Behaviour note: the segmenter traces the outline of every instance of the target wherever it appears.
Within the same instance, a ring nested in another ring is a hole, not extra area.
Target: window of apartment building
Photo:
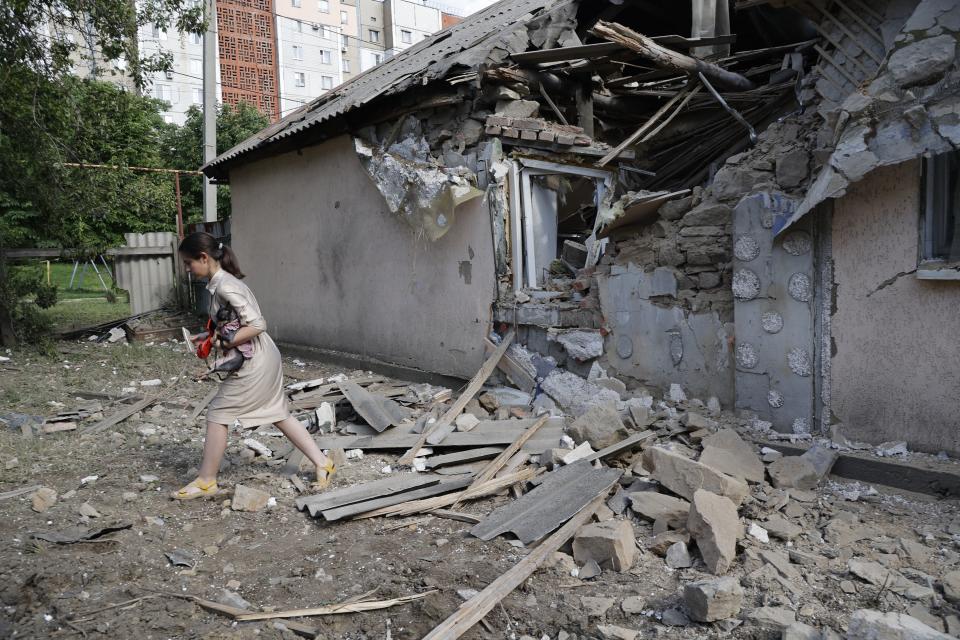
[[[383,59],[383,58],[382,54],[378,53],[374,53],[373,55],[374,63],[377,64],[381,64]]]
[[[301,6],[301,0],[291,0],[291,5],[296,8],[302,7]]]
[[[342,72],[346,73],[350,73],[350,62],[348,59],[344,58],[341,61],[341,68]]]
[[[303,22],[299,20],[295,20],[294,23],[294,27],[295,31],[300,32],[304,31],[303,30]]]
[[[154,24],[151,28],[151,37],[152,37],[160,41],[167,41],[167,34],[166,30],[162,28],[158,25]]]
[[[203,92],[202,88],[196,87],[192,91],[192,98],[193,104],[202,104],[203,100]]]
[[[380,39],[380,30],[369,29],[369,38],[372,43],[379,43]]]
[[[294,72],[294,86],[299,87],[306,87],[306,80],[304,72]]]
[[[331,31],[329,27],[321,24],[320,29],[322,38],[327,40],[331,40]]]
[[[190,59],[189,64],[189,70],[192,75],[202,75],[203,71],[202,66],[202,59]]]
[[[340,20],[341,24],[347,24],[349,19],[348,12],[341,9],[340,14]]]
[[[349,44],[349,36],[346,34],[341,34],[340,38],[341,42],[341,48],[344,49],[348,48]]]
[[[329,76],[321,75],[321,89],[333,89],[333,77]]]
[[[328,65],[332,64],[332,51],[323,49],[320,52],[320,59],[322,64]]]
[[[407,30],[401,30],[401,43],[412,43],[412,32]]]
[[[330,9],[329,0],[319,0],[318,5],[319,11],[323,13],[329,13]]]
[[[189,39],[190,43],[196,45],[202,44],[202,35],[198,33],[189,33]]]
[[[171,99],[171,89],[170,85],[158,83],[154,85],[154,94],[156,98],[160,100],[164,100],[169,102]]]
[[[303,60],[303,46],[298,44],[292,44],[292,59],[297,60]]]
[[[917,277],[932,279],[960,279],[960,152],[950,152],[923,159],[923,189],[924,201],[921,230],[920,264],[917,273]]]

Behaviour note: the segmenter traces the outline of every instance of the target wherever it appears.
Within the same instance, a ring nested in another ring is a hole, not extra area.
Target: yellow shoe
[[[171,493],[170,497],[175,500],[185,501],[199,498],[216,496],[219,491],[217,483],[215,480],[205,483],[198,478],[178,490]]]
[[[318,470],[327,473],[323,479],[318,478],[312,483],[311,488],[316,491],[321,491],[325,489],[330,485],[332,476],[336,471],[336,467],[333,462],[328,457],[326,465]]]

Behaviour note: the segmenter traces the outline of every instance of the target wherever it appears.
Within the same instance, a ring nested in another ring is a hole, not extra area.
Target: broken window
[[[924,205],[921,244],[919,277],[956,279],[960,274],[960,152],[950,152],[923,159]]]
[[[590,256],[597,257],[604,241],[597,241],[595,228],[598,208],[611,183],[611,174],[607,171],[535,160],[522,159],[512,164],[511,179],[511,237],[515,239],[513,243],[513,273],[515,290],[540,288],[552,270],[562,269],[572,272],[584,267]]]

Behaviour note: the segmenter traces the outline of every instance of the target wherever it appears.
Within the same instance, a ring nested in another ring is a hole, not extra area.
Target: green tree
[[[2,248],[17,245],[78,247],[93,250],[118,242],[122,230],[134,231],[171,225],[172,193],[169,181],[125,170],[74,169],[66,163],[98,163],[123,166],[156,166],[162,161],[159,143],[166,130],[154,101],[95,80],[81,80],[69,75],[72,65],[91,54],[103,62],[123,60],[136,87],[142,88],[148,72],[169,68],[170,56],[139,57],[136,36],[139,26],[151,24],[171,25],[181,32],[203,32],[202,6],[192,0],[97,0],[5,0],[0,3],[0,343],[10,343],[27,293],[43,294],[29,283],[13,282],[13,272],[3,264]]]
[[[163,157],[165,166],[185,170],[197,170],[203,163],[203,112],[196,107],[191,107],[187,114],[186,123],[181,127],[171,127],[163,143]],[[223,153],[268,125],[270,120],[249,103],[242,102],[235,106],[224,104],[217,109],[217,153]],[[202,200],[203,181],[200,176],[183,175],[181,179],[182,202],[185,222],[203,221]],[[230,216],[230,205],[229,186],[221,184],[218,188],[218,219],[224,219]]]

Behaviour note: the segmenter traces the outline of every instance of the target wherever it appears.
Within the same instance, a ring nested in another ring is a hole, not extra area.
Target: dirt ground
[[[43,514],[31,509],[31,493],[0,502],[0,606],[0,638],[296,638],[279,620],[238,623],[177,596],[192,595],[218,601],[228,584],[255,608],[279,610],[332,604],[375,589],[380,599],[438,590],[423,600],[380,611],[298,620],[315,627],[323,638],[419,638],[456,610],[463,600],[457,590],[480,590],[528,553],[502,537],[486,543],[466,535],[469,524],[435,517],[359,520],[327,524],[295,509],[296,488],[268,462],[241,456],[240,438],[233,432],[220,487],[229,491],[237,482],[263,489],[276,498],[276,506],[252,514],[226,509],[222,499],[177,503],[167,493],[191,479],[202,445],[201,420],[187,423],[193,404],[213,387],[181,376],[195,366],[178,344],[114,345],[60,342],[57,358],[14,350],[0,367],[0,414],[14,412],[47,416],[75,407],[77,391],[115,394],[146,379],[160,378],[168,400],[100,434],[82,437],[70,432],[28,438],[0,424],[0,493],[39,484],[56,490],[59,500]],[[733,571],[745,587],[744,613],[762,606],[789,607],[803,622],[843,633],[851,611],[861,608],[903,611],[919,605],[945,627],[956,610],[940,596],[914,601],[849,575],[846,560],[860,555],[896,568],[919,584],[938,585],[945,573],[958,567],[956,503],[883,490],[874,495],[849,483],[829,482],[809,502],[792,501],[793,514],[805,531],[790,544],[745,538]],[[683,583],[711,576],[699,560],[689,569],[669,570],[661,557],[642,548],[652,525],[636,518],[633,523],[641,549],[635,566],[624,574],[608,571],[589,581],[574,577],[563,562],[539,570],[464,638],[557,638],[560,632],[584,638],[608,637],[601,624],[640,630],[645,638],[772,638],[780,635],[748,616],[746,623],[664,625],[663,612],[681,604]],[[817,562],[800,568],[799,577],[780,581],[758,573],[758,550],[784,547],[813,556]],[[334,488],[378,478],[394,455],[371,455],[347,463],[335,477]],[[59,545],[33,539],[31,533],[110,526],[121,522],[132,526],[97,541]],[[869,531],[865,540],[842,544],[823,541],[819,530],[836,519],[861,522]],[[291,382],[341,372],[314,362],[300,366],[284,358]],[[509,498],[503,496],[464,505],[461,510],[481,516]],[[758,518],[776,507],[753,497],[740,515]],[[586,596],[614,599],[605,613],[592,617]],[[184,552],[192,566],[173,566],[165,553]],[[256,438],[275,449],[282,439],[260,433]],[[84,503],[101,514],[93,518],[79,513]],[[120,405],[102,402],[107,415]]]

